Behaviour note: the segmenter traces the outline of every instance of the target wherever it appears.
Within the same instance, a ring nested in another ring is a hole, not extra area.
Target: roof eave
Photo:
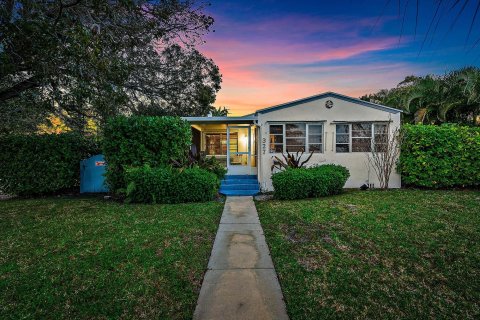
[[[243,116],[241,117],[182,117],[182,119],[187,121],[193,124],[204,124],[211,123],[220,124],[241,123],[254,123],[254,121],[258,118],[255,116]]]
[[[256,111],[255,114],[272,112],[273,111],[279,110],[301,104],[331,96],[335,97],[339,99],[350,101],[350,102],[360,104],[369,107],[381,110],[392,113],[403,113],[403,111],[401,110],[378,104],[347,96],[333,92],[328,91],[324,93],[304,98],[285,103],[262,109]]]

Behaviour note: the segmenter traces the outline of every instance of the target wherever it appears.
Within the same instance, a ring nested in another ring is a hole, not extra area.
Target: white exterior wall
[[[269,152],[269,124],[273,122],[323,122],[324,127],[323,138],[323,153],[315,153],[310,160],[307,165],[322,164],[339,164],[349,169],[350,177],[346,183],[345,188],[358,188],[365,183],[373,183],[376,188],[380,186],[378,179],[373,169],[369,167],[367,158],[368,152],[335,153],[335,121],[349,121],[354,122],[363,121],[367,122],[376,121],[390,122],[390,134],[400,126],[400,112],[394,113],[332,97],[327,97],[264,113],[257,113],[259,127],[258,148],[257,152],[259,160],[258,177],[262,191],[273,191],[271,180],[271,169],[274,154],[281,157],[281,153],[275,154]],[[395,170],[390,177],[389,188],[401,188],[401,177]],[[330,110],[326,108],[324,103],[328,100],[333,101],[334,105]]]

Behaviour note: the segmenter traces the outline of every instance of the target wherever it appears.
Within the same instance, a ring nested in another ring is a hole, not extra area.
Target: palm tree
[[[475,67],[469,67],[463,69],[459,71],[457,76],[457,80],[461,88],[460,88],[464,98],[466,112],[470,112],[471,120],[474,124],[480,124],[480,69]]]
[[[428,75],[427,76],[419,78],[413,83],[413,85],[407,94],[403,102],[404,109],[409,113],[414,115],[414,122],[418,124],[421,123],[435,123],[438,117],[438,111],[443,105],[447,103],[448,91],[447,87],[440,77]]]
[[[376,93],[365,95],[361,98],[365,100],[386,105],[396,108],[401,108],[404,112],[404,120],[409,122],[420,123],[438,124],[448,122],[480,125],[480,68],[474,67],[470,67],[451,72],[443,76],[429,75],[424,77],[408,76],[393,89],[383,89]]]
[[[212,116],[228,116],[229,112],[230,113],[228,108],[224,106],[222,108],[221,106],[217,108],[213,107],[212,106],[211,112]]]

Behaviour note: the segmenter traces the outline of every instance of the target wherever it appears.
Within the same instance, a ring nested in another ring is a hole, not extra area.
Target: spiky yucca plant
[[[295,153],[289,153],[287,149],[286,155],[282,152],[283,159],[279,158],[278,156],[274,156],[273,160],[273,164],[271,167],[272,172],[275,168],[276,168],[280,170],[284,169],[293,168],[293,169],[300,168],[304,167],[306,163],[310,160],[314,152],[312,151],[306,159],[307,160],[301,161],[301,159],[305,152],[303,149],[300,154],[300,150]]]

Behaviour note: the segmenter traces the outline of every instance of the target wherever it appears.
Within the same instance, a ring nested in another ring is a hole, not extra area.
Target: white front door
[[[227,175],[242,175],[251,174],[251,130],[250,126],[227,126]]]

